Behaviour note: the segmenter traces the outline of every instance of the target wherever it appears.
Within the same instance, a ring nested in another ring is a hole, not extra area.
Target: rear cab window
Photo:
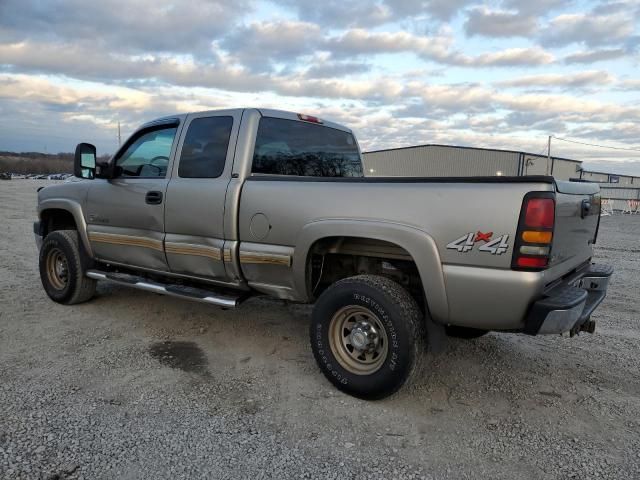
[[[300,121],[269,117],[262,117],[258,127],[253,160],[252,173],[261,174],[324,177],[362,177],[363,173],[359,150],[352,133],[322,125]]]
[[[179,161],[178,176],[182,178],[218,178],[224,170],[233,122],[232,116],[212,117],[197,118],[191,121],[185,137]]]

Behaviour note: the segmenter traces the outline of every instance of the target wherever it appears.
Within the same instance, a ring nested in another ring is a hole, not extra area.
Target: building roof
[[[462,146],[439,144],[420,144],[422,145],[409,146],[375,150],[363,152],[364,154],[390,151],[394,151],[427,147],[438,147],[462,149],[489,151],[509,153],[514,153],[543,158],[546,158],[546,155],[536,154],[524,151],[503,149],[478,147]],[[568,161],[578,163],[582,163],[582,161],[578,160],[560,157],[551,155],[551,158],[557,160]]]

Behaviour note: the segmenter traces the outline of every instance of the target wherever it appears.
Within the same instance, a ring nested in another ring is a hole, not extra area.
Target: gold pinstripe
[[[145,237],[97,232],[89,232],[89,240],[93,242],[149,248],[155,250],[175,254],[201,256],[207,257],[219,261],[223,259],[226,263],[231,261],[231,250],[225,249],[222,255],[220,248],[201,245],[166,242],[163,249],[163,241]],[[240,262],[246,264],[260,264],[279,265],[291,267],[291,256],[287,255],[258,252],[248,251],[240,251]]]
[[[287,255],[256,252],[240,251],[240,262],[247,264],[261,264],[280,265],[290,267],[291,265],[291,256]]]
[[[140,247],[147,248],[159,251],[163,251],[163,242],[152,238],[108,233],[96,232],[89,232],[89,240],[93,242]]]
[[[166,253],[186,255],[201,256],[210,258],[219,261],[222,259],[221,249],[220,248],[201,245],[181,243],[171,242],[165,242],[165,249]]]

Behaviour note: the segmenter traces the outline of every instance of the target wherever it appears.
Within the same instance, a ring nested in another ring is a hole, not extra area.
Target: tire
[[[474,339],[480,337],[490,332],[487,330],[477,329],[468,327],[452,326],[446,326],[445,331],[448,336],[463,339]]]
[[[416,374],[426,349],[426,331],[424,327],[423,315],[413,297],[399,284],[387,278],[373,275],[360,275],[341,280],[329,287],[320,297],[314,307],[310,329],[310,337],[313,354],[322,372],[331,383],[340,390],[356,397],[370,400],[384,398],[393,394]]]
[[[49,233],[44,239],[39,256],[39,268],[41,281],[45,291],[52,300],[58,303],[69,305],[85,302],[94,296],[96,288],[96,281],[85,276],[87,256],[79,243],[78,234],[76,230],[60,230]]]

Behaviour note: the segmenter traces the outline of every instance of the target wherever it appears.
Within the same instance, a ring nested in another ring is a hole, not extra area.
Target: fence
[[[633,188],[618,186],[611,186],[610,184],[606,186],[600,186],[600,191],[603,202],[602,210],[605,211],[605,206],[610,215],[615,212],[634,213],[640,213],[638,205],[640,200],[640,188]]]

